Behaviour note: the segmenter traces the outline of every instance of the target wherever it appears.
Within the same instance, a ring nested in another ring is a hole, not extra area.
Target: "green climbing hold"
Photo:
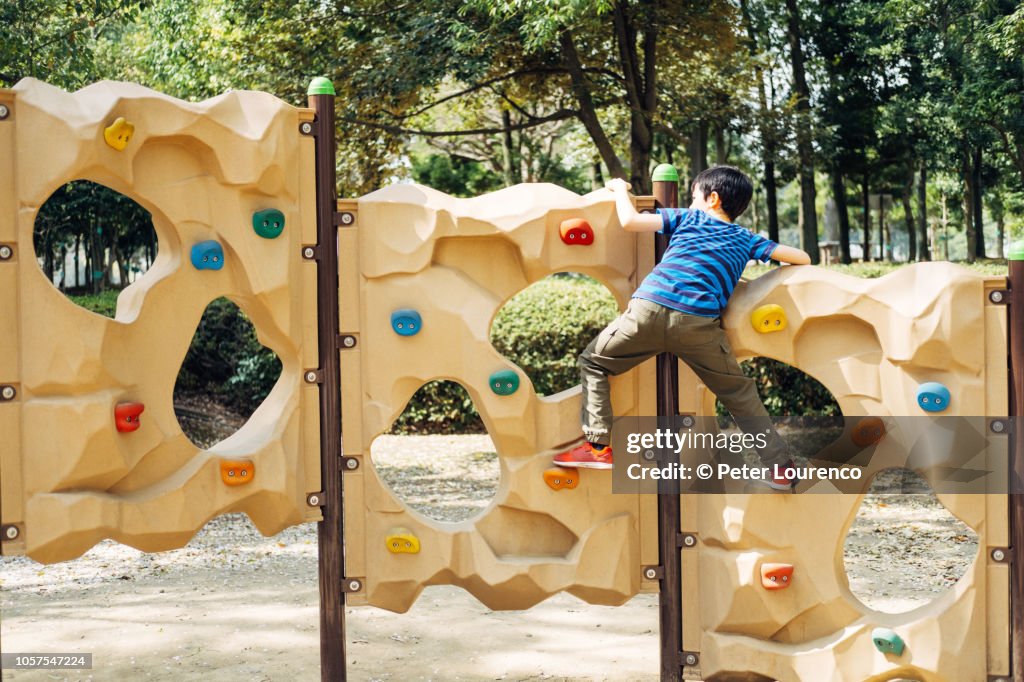
[[[894,631],[888,628],[878,627],[872,631],[872,640],[876,648],[884,654],[893,654],[897,656],[902,656],[905,646],[905,644],[901,637]]]
[[[674,182],[679,182],[679,177],[677,169],[672,164],[659,164],[654,170],[652,174],[652,181],[657,182],[661,181]]]
[[[311,81],[307,90],[307,95],[335,95],[336,93],[332,83],[330,80],[324,77],[315,77]]]
[[[252,223],[255,232],[261,237],[268,239],[274,239],[282,233],[285,223],[284,213],[276,209],[267,209],[258,211],[253,214]]]
[[[489,384],[493,392],[499,395],[511,395],[518,389],[520,381],[519,377],[513,370],[505,369],[493,373],[489,379]]]
[[[1008,260],[1024,260],[1024,241],[1017,241],[1012,244],[1009,250],[1008,256]]]

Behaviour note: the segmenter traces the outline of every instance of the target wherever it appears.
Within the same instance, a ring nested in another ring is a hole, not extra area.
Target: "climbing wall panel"
[[[987,291],[1005,287],[1005,278],[987,278],[950,263],[925,263],[903,268],[881,279],[864,280],[812,267],[784,268],[740,285],[723,320],[737,357],[768,356],[799,368],[825,384],[846,416],[871,415],[890,425],[859,481],[844,486],[845,495],[812,493],[806,483],[798,495],[699,495],[686,500],[682,517],[683,531],[698,534],[697,548],[683,551],[684,651],[699,652],[699,664],[685,668],[686,679],[735,679],[879,681],[900,678],[933,681],[983,680],[1008,673],[1008,566],[991,559],[990,549],[1008,544],[1006,495],[937,495],[940,502],[979,536],[980,548],[974,563],[956,584],[929,604],[904,614],[881,613],[864,606],[850,591],[843,560],[843,543],[871,480],[880,470],[907,462],[908,448],[932,413],[917,400],[919,386],[930,381],[946,387],[950,398],[940,411],[942,415],[1006,415],[1007,409],[1005,309],[988,300]],[[780,306],[785,321],[776,332],[762,334],[766,306]],[[766,565],[794,567],[784,589],[764,579]],[[940,491],[940,462],[913,468]],[[713,413],[713,397],[703,395],[703,413]],[[902,415],[921,415],[917,420],[887,420]],[[821,492],[832,483],[814,483]]]
[[[361,592],[349,595],[349,604],[365,603],[405,612],[426,585],[460,584],[492,609],[523,609],[563,590],[592,603],[619,604],[654,584],[641,584],[642,564],[657,564],[655,497],[611,494],[610,471],[582,471],[572,487],[554,488],[543,478],[553,455],[580,439],[579,387],[549,397],[537,396],[527,375],[491,347],[489,332],[492,320],[505,301],[535,281],[558,271],[582,272],[604,282],[623,308],[637,285],[638,265],[650,265],[651,235],[639,238],[620,229],[610,192],[600,191],[582,197],[550,184],[520,185],[474,199],[457,199],[419,185],[397,185],[360,198],[354,226],[341,228],[341,333],[359,339],[351,350],[342,350],[344,454],[362,459],[362,467],[344,477],[347,546],[346,575],[365,578]],[[479,411],[500,457],[501,479],[495,500],[476,518],[457,524],[433,522],[398,501],[368,462],[372,440],[390,427],[419,387],[435,379],[453,379],[465,386]],[[641,395],[654,396],[653,361],[611,381],[616,413],[633,416],[654,406],[642,404]],[[406,535],[418,540],[418,552],[408,551]]]
[[[0,182],[0,243],[12,243],[16,256],[0,263],[1,344],[16,338],[17,353],[0,353],[0,384],[16,387],[16,397],[0,404],[0,425],[5,441],[0,456],[3,525],[14,525],[18,537],[3,541],[4,554],[23,553],[43,563],[75,558],[106,537],[150,552],[183,546],[213,515],[245,511],[267,536],[294,524],[320,519],[318,510],[305,505],[306,493],[319,490],[318,387],[303,382],[303,368],[317,366],[315,264],[302,259],[301,244],[316,242],[313,178],[313,139],[300,135],[299,124],[313,115],[260,92],[233,92],[199,103],[186,103],[133,84],[101,82],[71,94],[28,78],[0,96],[12,113],[0,122],[0,176],[17,178],[15,183]],[[33,226],[40,207],[62,184],[81,179],[102,183],[139,203],[152,214],[160,251],[152,268],[119,295],[116,318],[111,320],[73,305],[46,279],[33,253]],[[251,320],[261,341],[282,359],[283,373],[267,399],[237,433],[207,451],[194,446],[180,430],[171,401],[176,377],[206,305],[222,295],[231,298]]]

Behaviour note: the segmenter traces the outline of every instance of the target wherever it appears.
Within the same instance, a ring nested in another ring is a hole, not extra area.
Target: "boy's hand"
[[[613,178],[606,183],[606,188],[612,191],[628,192],[631,188],[631,184],[620,178]]]

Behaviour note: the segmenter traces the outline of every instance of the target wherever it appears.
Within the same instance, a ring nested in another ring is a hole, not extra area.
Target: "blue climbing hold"
[[[222,246],[216,240],[207,240],[196,244],[192,247],[190,256],[192,264],[197,269],[201,269],[218,270],[222,269],[224,262],[224,255]]]
[[[944,385],[937,382],[927,382],[920,385],[917,391],[916,397],[919,405],[923,410],[931,412],[940,412],[946,410],[950,403],[950,390]]]
[[[398,334],[404,336],[412,336],[417,334],[421,330],[422,324],[421,316],[415,309],[397,309],[391,313],[391,325],[393,330]]]

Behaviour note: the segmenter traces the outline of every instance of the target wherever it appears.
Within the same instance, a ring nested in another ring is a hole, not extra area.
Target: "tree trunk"
[[[604,182],[600,159],[594,159],[591,165],[591,180],[592,190],[597,190],[604,187]]]
[[[913,190],[915,175],[913,165],[909,165],[907,169],[906,181],[902,195],[902,201],[905,217],[905,221],[908,237],[908,262],[915,262],[917,259],[917,251],[916,226],[912,212],[911,197]]]
[[[982,206],[983,192],[981,172],[982,172],[982,149],[980,145],[974,148],[972,163],[972,180],[973,190],[972,197],[973,201],[972,212],[976,236],[976,249],[975,254],[978,258],[985,259],[986,255],[983,216]]]
[[[653,142],[653,123],[656,113],[656,43],[658,28],[654,12],[645,12],[638,22],[626,3],[615,2],[612,14],[624,83],[626,100],[630,113],[630,181],[637,193],[649,194],[652,189],[650,177],[650,165]],[[637,24],[643,27],[641,46],[643,61],[641,66],[637,45]]]
[[[927,203],[927,198],[926,194],[927,186],[927,171],[923,162],[921,163],[917,191],[918,215],[917,214],[920,245],[919,254],[920,260],[925,261],[930,261],[932,257],[928,234]]]
[[[870,190],[868,173],[865,171],[862,178],[862,220],[863,242],[862,246],[863,252],[863,261],[868,263],[871,259],[870,238],[871,227],[870,220]]]
[[[766,208],[769,239],[776,242],[779,242],[779,228],[777,198],[777,188],[775,174],[775,161],[766,159],[764,165],[764,180],[766,195]]]
[[[686,189],[686,194],[692,202],[691,186],[694,180],[699,173],[707,169],[708,139],[708,125],[706,121],[699,121],[690,135],[688,146],[688,153],[690,158],[689,179]]]
[[[579,108],[578,117],[594,143],[611,176],[625,178],[626,172],[603,128],[598,118],[590,89],[572,37],[567,29],[560,34],[560,45],[563,62],[570,76],[573,93]]]
[[[788,17],[788,40],[790,45],[794,92],[796,96],[797,140],[801,194],[800,209],[800,224],[801,248],[808,253],[813,264],[819,263],[820,257],[818,247],[817,236],[816,194],[809,94],[805,73],[801,42],[800,18],[796,0],[785,0]]]
[[[727,152],[725,146],[725,131],[723,126],[717,123],[714,128],[715,153],[716,165],[723,165],[727,163]]]
[[[832,171],[832,189],[838,215],[840,246],[840,262],[848,265],[852,260],[850,253],[850,226],[844,178],[841,168],[837,167]]]
[[[80,276],[80,253],[82,246],[82,238],[81,234],[76,234],[75,239],[74,266],[75,267],[74,286],[77,290],[81,285]]]
[[[512,124],[510,111],[507,108],[502,110],[502,122],[505,129],[502,137],[503,165],[504,179],[507,187],[518,184],[522,181],[521,170],[519,160],[514,150],[512,132],[510,129]]]
[[[973,218],[974,195],[974,188],[973,183],[974,179],[971,164],[971,151],[969,145],[965,140],[961,155],[961,172],[964,184],[964,191],[962,199],[964,222],[967,244],[967,261],[971,263],[975,262],[978,250],[977,245],[978,236]]]
[[[755,59],[755,74],[758,86],[758,97],[760,112],[758,119],[758,128],[763,152],[764,178],[768,231],[769,239],[778,243],[779,235],[777,200],[777,190],[775,174],[775,142],[773,133],[766,122],[769,111],[768,102],[764,82],[764,72],[756,58],[758,51],[757,36],[749,12],[747,0],[740,0],[740,7],[748,38],[750,56]]]

